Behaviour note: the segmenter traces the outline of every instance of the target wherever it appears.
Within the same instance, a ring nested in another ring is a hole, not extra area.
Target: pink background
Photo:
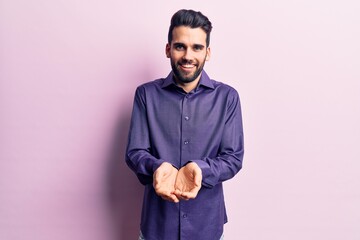
[[[125,165],[123,158],[134,91],[138,84],[169,74],[170,65],[164,51],[170,18],[175,11],[181,8],[193,8],[207,14],[214,26],[212,37],[212,58],[205,67],[211,77],[234,86],[241,94],[246,142],[246,150],[243,170],[233,179],[225,183],[225,194],[230,222],[226,224],[225,237],[229,240],[319,240],[360,240],[360,32],[360,3],[356,0],[333,1],[325,0],[222,1],[214,3],[202,1],[92,1],[0,0],[0,240],[128,240],[137,238],[142,194],[142,188],[135,176]]]

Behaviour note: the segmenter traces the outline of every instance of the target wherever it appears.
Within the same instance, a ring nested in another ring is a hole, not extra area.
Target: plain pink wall
[[[212,58],[205,68],[213,78],[234,86],[241,95],[245,130],[246,150],[243,171],[225,184],[229,222],[226,226],[225,238],[231,240],[313,240],[360,240],[360,147],[360,14],[359,1],[292,0],[254,1],[222,1],[218,3],[186,1],[84,1],[0,0],[0,239],[13,240],[120,240],[137,239],[142,193],[142,188],[135,176],[125,165],[123,157],[134,91],[139,84],[168,74],[170,67],[164,53],[167,31],[171,15],[180,8],[193,8],[207,14],[214,26],[211,43]]]

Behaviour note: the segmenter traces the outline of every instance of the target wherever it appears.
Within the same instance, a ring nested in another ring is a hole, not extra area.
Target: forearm
[[[142,184],[148,184],[152,183],[153,179],[153,175],[157,168],[165,161],[161,159],[158,159],[151,155],[148,151],[140,149],[135,149],[137,150],[128,150],[126,154],[126,162],[129,167],[133,170]]]
[[[229,102],[226,117],[226,121],[222,133],[222,137],[219,146],[218,152],[216,156],[211,156],[196,160],[191,160],[199,165],[202,171],[202,185],[205,187],[212,188],[217,184],[227,180],[235,176],[239,172],[242,167],[244,152],[244,139],[240,101],[237,93],[235,93],[232,100]]]
[[[214,158],[206,158],[199,160],[191,160],[199,166],[202,172],[202,184],[204,187],[211,188],[217,184],[225,181],[232,178],[239,172],[242,167],[242,163],[244,151],[243,149],[236,152],[229,154],[221,154]]]
[[[153,156],[150,151],[150,143],[149,128],[147,118],[146,107],[144,95],[144,89],[139,87],[136,91],[135,95],[132,115],[129,134],[128,138],[128,142],[126,150],[125,159],[127,164],[135,173],[139,179],[142,184],[147,184],[152,183],[153,179],[153,174],[155,171],[164,161]]]

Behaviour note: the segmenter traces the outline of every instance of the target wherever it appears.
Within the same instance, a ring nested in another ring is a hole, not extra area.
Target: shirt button
[[[184,143],[186,146],[189,142],[190,141],[184,141]]]
[[[183,218],[187,218],[187,214],[183,214]]]
[[[185,120],[188,121],[189,119],[189,117],[187,116],[185,116]]]

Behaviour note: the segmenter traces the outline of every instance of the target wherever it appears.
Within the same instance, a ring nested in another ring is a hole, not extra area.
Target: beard
[[[202,63],[194,64],[195,68],[196,68],[194,73],[185,73],[181,70],[180,65],[189,64],[193,64],[193,61],[186,60],[182,60],[177,63],[175,63],[171,58],[171,65],[175,78],[179,81],[183,83],[188,83],[192,82],[196,79],[198,78],[198,77],[201,73],[205,64],[205,58],[204,61]]]

